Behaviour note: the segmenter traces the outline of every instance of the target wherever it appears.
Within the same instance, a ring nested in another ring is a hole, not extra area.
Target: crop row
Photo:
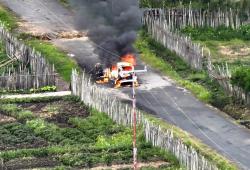
[[[98,112],[94,110],[88,110],[92,113],[87,118],[73,117],[69,118],[68,123],[69,127],[59,127],[56,123],[49,122],[36,116],[32,112],[23,109],[14,104],[1,104],[0,110],[7,115],[14,117],[17,119],[20,129],[25,129],[36,138],[42,139],[48,142],[49,146],[45,147],[37,146],[39,147],[30,149],[26,148],[1,152],[0,157],[4,163],[16,159],[22,159],[31,157],[40,158],[50,157],[57,159],[60,165],[74,167],[90,167],[101,164],[109,165],[114,164],[132,163],[132,130],[128,128],[115,124],[107,115]],[[138,158],[140,162],[146,162],[162,160],[163,161],[169,162],[169,166],[179,167],[178,161],[169,153],[153,146],[145,141],[143,133],[140,129],[137,137],[138,143]],[[9,138],[15,139],[15,135]],[[22,140],[16,139],[17,142]]]

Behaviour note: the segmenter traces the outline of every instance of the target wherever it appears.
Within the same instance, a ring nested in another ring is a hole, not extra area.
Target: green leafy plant
[[[250,69],[249,67],[245,67],[243,66],[238,68],[233,72],[231,80],[231,82],[235,85],[240,87],[245,90],[245,92],[249,93],[250,91]]]
[[[55,86],[45,86],[37,89],[33,89],[33,88],[28,91],[32,93],[47,92],[52,92],[56,91],[57,87]]]

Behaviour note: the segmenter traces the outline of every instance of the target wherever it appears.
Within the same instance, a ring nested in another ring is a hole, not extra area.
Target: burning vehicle
[[[147,71],[146,65],[144,69],[145,70],[136,70],[135,68],[136,64],[136,60],[135,55],[131,54],[127,54],[121,57],[120,56],[120,61],[108,68],[103,69],[102,65],[98,63],[95,67],[96,83],[101,84],[110,83],[111,81],[114,85],[114,88],[118,88],[126,86],[139,86],[137,75],[136,73],[145,72]]]

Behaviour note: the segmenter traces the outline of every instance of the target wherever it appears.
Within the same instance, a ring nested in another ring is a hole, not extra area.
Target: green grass
[[[31,39],[32,40],[26,40],[26,42],[29,46],[34,47],[37,51],[41,52],[44,56],[49,62],[50,64],[54,64],[56,70],[65,81],[70,82],[71,78],[71,73],[73,68],[75,68],[79,69],[78,65],[75,60],[71,59],[66,53],[60,50],[52,44],[44,41]]]
[[[0,21],[5,25],[7,29],[12,30],[13,30],[18,27],[17,20],[17,19],[14,15],[14,14],[5,9],[1,6],[0,7]]]

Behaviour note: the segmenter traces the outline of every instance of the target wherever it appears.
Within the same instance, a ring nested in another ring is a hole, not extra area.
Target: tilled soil
[[[59,163],[55,158],[46,157],[48,158],[35,158],[19,159],[15,159],[7,162],[3,164],[2,168],[0,164],[0,168],[2,169],[9,170],[28,169],[36,168],[43,167],[41,168],[48,167],[54,167],[60,164]]]
[[[152,168],[161,168],[166,167],[166,168],[168,167],[168,163],[167,163],[163,161],[158,161],[156,162],[140,163],[138,163],[137,168],[141,168],[145,167],[144,168],[148,167],[149,169]],[[102,170],[106,169],[117,170],[129,169],[134,166],[130,164],[119,164],[121,165],[116,164],[118,165],[106,166],[100,166],[92,168],[89,169],[94,170]]]
[[[65,127],[69,126],[68,121],[70,117],[78,117],[85,118],[89,116],[89,113],[87,107],[79,103],[72,101],[67,101],[61,100],[59,101],[55,101],[48,103],[49,102],[37,103],[31,103],[21,104],[22,107],[33,112],[36,116],[43,118],[45,118],[48,122],[52,122],[57,124],[57,125],[61,127]]]
[[[15,118],[4,115],[0,110],[0,125],[8,123],[14,122],[17,120]]]
[[[36,148],[43,147],[48,145],[47,142],[40,140],[36,140],[38,141],[35,141],[31,143],[20,143],[13,146],[4,144],[0,144],[0,150],[3,151],[11,150],[20,149],[27,149]]]

